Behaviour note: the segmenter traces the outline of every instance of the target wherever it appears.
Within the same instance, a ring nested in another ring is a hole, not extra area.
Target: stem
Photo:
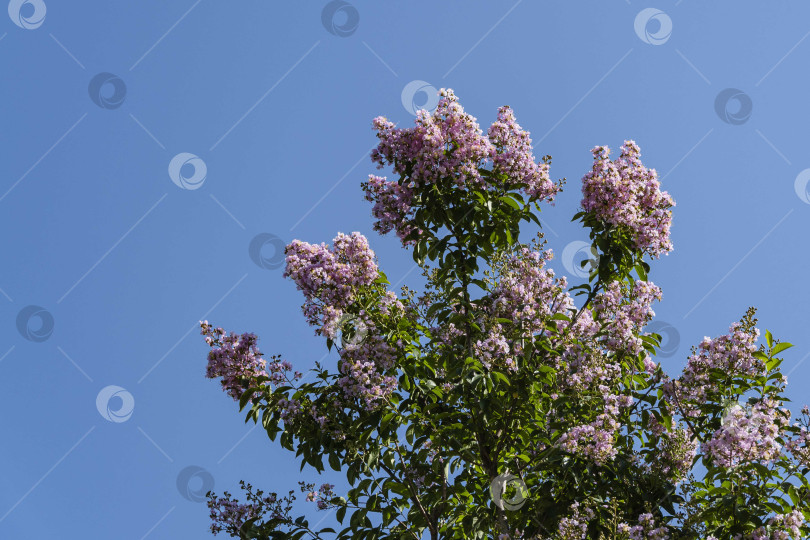
[[[602,286],[602,282],[597,282],[596,286],[591,290],[587,298],[581,309],[579,309],[569,324],[564,331],[564,336],[568,333],[575,323],[583,311],[587,308],[590,303],[595,297],[599,291]]]
[[[386,465],[380,462],[381,467],[398,482],[406,484],[411,494],[411,499],[416,505],[426,522],[431,535],[432,540],[438,540],[438,533],[436,525],[433,522],[431,517],[425,509],[418,495],[418,491],[412,481],[405,475],[404,481],[399,479]],[[395,443],[395,450],[400,459],[404,471],[406,470],[407,466],[400,451],[399,444]]]

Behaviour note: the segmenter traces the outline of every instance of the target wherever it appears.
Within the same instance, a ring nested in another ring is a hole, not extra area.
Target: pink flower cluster
[[[802,511],[798,509],[794,509],[793,511],[787,514],[781,514],[775,516],[769,520],[769,524],[772,528],[772,540],[782,540],[799,539],[801,533],[800,529],[806,522]]]
[[[232,497],[230,493],[225,491],[222,498],[210,493],[207,505],[210,511],[210,517],[212,521],[210,529],[215,536],[220,532],[225,532],[232,537],[240,537],[239,533],[242,526],[246,521],[257,518],[274,519],[284,519],[285,504],[289,509],[290,497],[281,498],[275,493],[270,493],[266,497],[260,489],[254,493],[251,485],[240,481],[242,489],[246,490],[249,502],[241,503]]]
[[[673,249],[670,241],[671,209],[675,204],[669,193],[660,191],[660,184],[655,170],[645,168],[640,159],[640,150],[634,141],[625,141],[619,158],[613,161],[609,159],[610,149],[605,146],[595,147],[592,151],[594,158],[593,169],[582,178],[583,199],[581,203],[584,210],[591,213],[599,219],[613,226],[625,228],[631,235],[635,247],[657,258],[662,253],[667,253]]]
[[[497,324],[488,330],[486,339],[482,340],[477,340],[473,345],[473,350],[486,369],[490,369],[492,364],[494,363],[506,366],[509,370],[514,371],[518,368],[514,358],[510,354],[510,348],[509,343],[503,334],[501,325]]]
[[[257,335],[250,333],[244,333],[240,335],[231,332],[228,336],[222,328],[214,328],[206,321],[200,321],[201,334],[205,336],[206,343],[211,347],[208,356],[208,363],[206,373],[207,378],[215,378],[222,377],[221,386],[235,400],[239,400],[244,391],[249,388],[251,379],[261,376],[266,376],[266,363],[257,346]]]
[[[277,406],[280,413],[280,417],[283,421],[288,422],[295,420],[302,411],[301,404],[298,400],[294,399],[289,400],[285,398],[280,398],[277,403]]]
[[[483,134],[475,118],[466,113],[451,89],[441,89],[441,98],[433,115],[425,110],[418,111],[414,128],[398,128],[384,117],[376,117],[372,123],[380,142],[370,155],[379,168],[392,164],[394,172],[403,177],[401,181],[387,181],[385,177],[371,176],[363,185],[366,199],[375,203],[372,212],[377,221],[374,228],[384,234],[394,229],[401,240],[413,231],[414,198],[421,188],[449,179],[460,188],[521,187],[531,199],[552,201],[561,186],[550,181],[547,162],[537,163],[532,152],[530,135],[517,124],[513,113],[509,107],[500,107],[496,122],[488,129],[488,137]],[[484,177],[480,170],[488,166],[499,179],[494,183]]]
[[[643,327],[653,318],[655,314],[651,307],[653,300],[661,300],[662,292],[660,288],[648,281],[635,281],[632,290],[628,291],[627,286],[615,280],[609,284],[604,292],[599,293],[593,300],[593,316],[595,320],[606,325],[608,333],[604,340],[605,347],[613,352],[624,351],[637,355],[643,351],[643,341],[637,336]]]
[[[494,148],[490,156],[493,163],[493,172],[507,176],[507,182],[516,182],[525,185],[525,192],[532,198],[540,200],[547,199],[552,202],[560,187],[552,183],[549,176],[549,167],[547,163],[537,163],[533,154],[532,143],[529,132],[523,130],[516,120],[513,112],[509,106],[499,107],[497,119],[488,130],[488,137]]]
[[[558,380],[561,390],[572,390],[576,392],[583,392],[591,389],[597,384],[605,384],[615,380],[621,373],[620,364],[611,360],[606,356],[596,351],[584,348],[578,343],[566,344],[561,358],[565,361],[563,366],[558,366]]]
[[[329,505],[329,502],[334,495],[333,489],[335,485],[326,483],[321,485],[319,490],[307,492],[306,501],[311,502],[315,502],[320,510],[328,509]]]
[[[394,124],[383,117],[374,118],[373,125],[380,143],[370,156],[381,167],[390,163],[397,174],[409,176],[414,185],[421,186],[436,183],[445,178],[450,178],[458,185],[484,186],[485,182],[479,171],[479,167],[493,152],[493,144],[483,135],[475,118],[465,112],[452,90],[440,90],[441,97],[433,115],[425,110],[418,111],[414,128],[397,129]]]
[[[407,184],[401,185],[395,181],[387,181],[386,178],[370,174],[368,181],[362,184],[365,194],[365,199],[374,203],[372,214],[377,220],[373,226],[375,231],[384,234],[394,230],[404,245],[415,243],[415,240],[404,240],[416,228],[411,224],[413,209],[411,205],[414,197],[414,190]]]
[[[342,375],[337,382],[346,397],[359,399],[367,409],[374,409],[384,399],[388,397],[397,387],[397,378],[390,373],[396,368],[397,350],[381,337],[374,335],[369,335],[362,342],[345,347],[340,352],[339,370]]]
[[[271,361],[267,365],[267,370],[270,374],[270,380],[273,385],[278,386],[293,382],[302,378],[303,375],[299,372],[295,371],[292,376],[288,374],[293,370],[292,364],[285,360],[281,360],[280,356],[275,355],[270,357]]]
[[[805,467],[810,467],[810,433],[806,427],[802,427],[800,432],[796,439],[790,441],[785,445],[791,452],[794,457]]]
[[[377,279],[379,275],[374,253],[370,248],[367,239],[357,231],[348,236],[341,233],[333,240],[333,249],[323,243],[319,245],[295,240],[286,247],[286,268],[283,277],[290,277],[304,294],[306,301],[302,309],[310,324],[320,327],[316,330],[316,334],[334,338],[337,331],[336,326],[344,311],[354,300],[357,288],[369,285]]]
[[[261,507],[250,503],[240,503],[236,500],[230,498],[226,491],[226,497],[217,498],[213,502],[209,502],[210,512],[210,518],[213,522],[210,528],[211,532],[216,535],[220,532],[233,532],[238,533],[244,523],[251,519],[257,518],[261,516]],[[268,496],[267,504],[273,504],[275,501],[272,496]]]
[[[810,432],[807,427],[808,419],[810,416],[810,409],[806,404],[802,409],[802,414],[805,425],[797,423],[795,427],[799,428],[799,433],[792,439],[786,443],[786,447],[797,461],[804,467],[810,467]]]
[[[754,404],[749,414],[744,408],[736,404],[729,408],[724,416],[722,425],[703,446],[703,451],[715,464],[726,467],[733,467],[745,462],[754,461],[770,462],[780,455],[781,445],[777,440],[781,427],[787,424],[788,420],[779,411],[774,401],[767,399]]]
[[[802,537],[800,528],[806,523],[802,512],[798,509],[794,509],[793,511],[787,514],[779,514],[769,519],[768,523],[768,527],[760,527],[751,533],[744,535],[740,534],[734,535],[734,540],[798,540]],[[706,540],[718,540],[713,536]]]
[[[619,532],[627,534],[631,540],[669,540],[669,534],[666,527],[656,527],[655,518],[651,513],[640,514],[638,521],[639,524],[631,527],[626,524],[619,524]]]
[[[713,339],[705,337],[699,345],[698,350],[689,357],[682,375],[677,380],[667,380],[663,386],[664,395],[673,402],[682,414],[692,417],[698,416],[699,411],[698,407],[706,402],[711,396],[707,395],[707,390],[711,389],[710,372],[714,369],[720,369],[732,376],[757,376],[765,373],[765,363],[752,355],[757,350],[755,343],[759,336],[759,330],[755,328],[751,331],[745,330],[739,322],[734,322],[729,329],[730,333]]]
[[[581,508],[579,502],[574,502],[571,507],[572,515],[569,517],[563,517],[558,524],[557,531],[557,538],[560,540],[584,540],[587,536],[587,530],[589,522],[594,518],[594,512],[591,508],[585,507]]]
[[[545,267],[545,263],[553,258],[553,253],[550,249],[544,252],[533,251],[523,246],[519,252],[508,259],[497,286],[492,293],[493,308],[497,316],[507,318],[513,321],[515,325],[522,325],[525,335],[537,333],[544,329],[546,320],[557,313],[567,314],[567,310],[573,307],[573,302],[565,290],[567,285],[565,277],[555,279],[554,270]]]
[[[628,407],[632,405],[633,400],[631,396],[611,394],[608,386],[600,385],[599,390],[605,397],[605,409],[590,423],[576,426],[563,434],[558,441],[559,447],[568,452],[589,460],[599,465],[603,465],[613,459],[618,453],[614,445],[619,430],[621,426],[617,420],[621,407]]]
[[[658,423],[654,417],[650,417],[650,428],[659,438],[657,445],[657,451],[647,455],[652,462],[652,468],[673,482],[678,482],[684,478],[692,468],[693,461],[697,451],[698,441],[692,436],[692,432],[688,429],[677,427],[670,431],[662,424]]]

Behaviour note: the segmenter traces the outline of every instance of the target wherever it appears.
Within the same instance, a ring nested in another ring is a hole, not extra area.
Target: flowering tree
[[[304,295],[304,317],[339,355],[336,372],[317,365],[308,381],[285,360],[261,355],[255,334],[234,334],[201,322],[209,347],[208,372],[248,412],[246,421],[261,422],[269,437],[300,458],[302,468],[343,470],[352,489],[341,495],[330,485],[300,484],[307,499],[335,513],[344,530],[314,529],[305,518],[292,516],[294,492],[265,494],[244,483],[246,501],[209,494],[213,531],[241,538],[414,538],[788,539],[810,534],[808,408],[800,423],[791,423],[783,394],[786,385],[778,355],[791,345],[767,337],[761,345],[752,308],[722,336],[705,339],[693,349],[682,375],[671,379],[653,359],[662,336],[644,331],[662,291],[648,279],[649,261],[669,252],[672,198],[660,188],[655,170],[643,166],[637,144],[627,140],[614,161],[607,147],[595,147],[593,167],[582,179],[582,211],[573,216],[587,228],[598,257],[587,284],[571,287],[546,266],[552,255],[541,235],[527,244],[518,240],[522,222],[539,224],[540,204],[551,203],[563,185],[549,178],[550,157],[534,158],[529,134],[518,125],[511,109],[503,106],[485,135],[450,90],[443,90],[436,112],[420,111],[413,128],[401,129],[382,117],[373,120],[379,143],[371,158],[381,168],[391,166],[397,180],[372,175],[362,186],[381,234],[395,232],[425,274],[426,290],[393,292],[364,236],[338,234],[331,245],[293,241],[286,249],[286,272]]]

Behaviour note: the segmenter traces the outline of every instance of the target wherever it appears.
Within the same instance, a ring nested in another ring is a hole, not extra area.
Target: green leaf
[[[336,518],[342,525],[344,519],[347,508],[346,506],[342,506],[337,509],[336,514]]]
[[[778,354],[783,351],[789,348],[793,347],[793,345],[789,343],[778,343],[770,349],[770,352],[771,356]]]
[[[499,200],[506,203],[508,205],[516,210],[520,210],[520,205],[513,199],[509,196],[502,196]]]

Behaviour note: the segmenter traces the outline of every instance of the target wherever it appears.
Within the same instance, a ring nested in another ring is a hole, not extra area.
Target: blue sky
[[[8,17],[0,18],[0,148],[0,248],[6,257],[0,273],[1,425],[0,538],[199,538],[207,536],[207,510],[194,494],[209,487],[234,491],[242,477],[267,490],[287,491],[299,480],[326,481],[313,475],[299,476],[297,462],[243,422],[235,404],[204,376],[206,347],[195,326],[201,317],[232,330],[257,332],[263,352],[283,355],[302,371],[324,356],[325,346],[299,314],[302,298],[278,267],[272,239],[329,242],[338,231],[366,233],[392,282],[419,284],[410,256],[393,237],[378,238],[358,184],[375,170],[367,157],[375,139],[369,123],[379,114],[407,126],[431,90],[450,86],[484,127],[493,121],[499,105],[512,105],[522,126],[532,132],[537,155],[552,154],[552,178],[567,177],[566,191],[542,215],[557,271],[566,272],[563,247],[588,236],[571,218],[580,201],[579,180],[590,166],[592,146],[636,139],[646,165],[656,168],[675,201],[672,254],[653,264],[651,279],[665,290],[656,315],[670,327],[672,356],[661,360],[672,375],[680,370],[692,344],[721,333],[751,305],[759,307],[760,327],[797,346],[785,355],[794,412],[801,405],[810,370],[806,275],[810,210],[807,183],[810,102],[806,98],[810,6],[804,4],[622,0],[579,2],[436,2],[326,4],[261,2],[64,2],[11,0]]]

